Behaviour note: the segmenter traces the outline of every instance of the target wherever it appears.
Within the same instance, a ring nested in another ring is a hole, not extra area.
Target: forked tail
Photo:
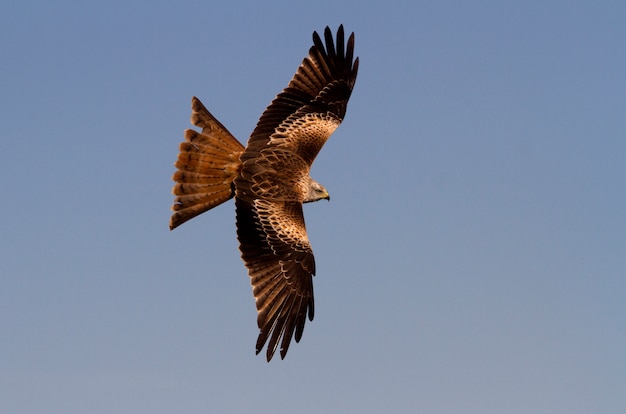
[[[171,191],[176,197],[172,206],[173,213],[171,217],[169,226],[171,230],[198,215],[228,200],[234,196],[234,179],[239,175],[241,167],[240,155],[244,150],[243,146],[218,120],[214,118],[197,98],[193,96],[191,121],[193,125],[202,128],[201,132],[189,129],[185,131],[185,142],[180,143],[178,159],[175,165],[177,169],[172,178],[176,183]]]

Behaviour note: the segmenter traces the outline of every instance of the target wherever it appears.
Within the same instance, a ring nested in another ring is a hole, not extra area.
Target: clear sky
[[[625,413],[626,401],[626,2],[622,1],[486,1],[464,2],[380,1],[170,2],[128,0],[100,2],[7,1],[0,15],[0,216],[0,412],[13,414],[122,413],[508,413]],[[189,123],[191,97],[195,95],[244,143],[268,103],[288,82],[310,46],[312,31],[340,25],[355,33],[360,70],[345,120],[317,157],[311,174],[331,192],[332,200],[305,206],[307,225],[316,256],[315,318],[284,360],[255,356],[256,312],[247,273],[238,253],[232,201],[169,232],[172,177],[178,146]]]

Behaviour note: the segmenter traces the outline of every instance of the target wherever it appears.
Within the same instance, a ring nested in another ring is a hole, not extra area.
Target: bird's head
[[[330,200],[330,196],[327,190],[320,184],[311,178],[307,193],[304,200],[304,203],[318,201],[322,199]]]

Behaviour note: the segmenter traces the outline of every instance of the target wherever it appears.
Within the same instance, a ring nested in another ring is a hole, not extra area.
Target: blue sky
[[[624,43],[626,5],[623,1],[437,2],[231,2],[225,6],[206,2],[9,2],[0,15],[0,181],[3,191],[0,260],[0,411],[10,413],[260,413],[379,412],[408,413],[623,413],[626,406],[626,62]],[[169,232],[173,164],[184,129],[189,128],[190,98],[195,95],[244,143],[265,107],[288,82],[311,44],[311,32],[342,23],[356,34],[359,74],[346,119],[317,157],[311,174],[329,190],[333,200],[305,206],[306,221],[317,262],[315,318],[283,361],[255,356],[256,313],[247,274],[238,253],[232,201]]]

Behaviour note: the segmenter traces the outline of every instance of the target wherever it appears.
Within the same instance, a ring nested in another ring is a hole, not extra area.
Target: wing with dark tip
[[[314,44],[309,51],[309,56],[305,58],[287,87],[278,95],[263,113],[249,139],[246,151],[243,155],[242,161],[256,157],[260,151],[268,145],[280,145],[289,148],[311,164],[325,142],[345,116],[347,105],[355,83],[358,69],[358,57],[354,61],[354,34],[350,35],[344,49],[344,26],[340,26],[337,33],[336,46],[331,31],[327,26],[324,32],[325,44],[317,33],[312,34]]]
[[[285,356],[294,333],[296,342],[301,338],[307,316],[312,321],[314,314],[314,306],[312,276],[315,272],[315,265],[312,251],[305,232],[301,203],[293,202],[279,203],[259,199],[251,205],[240,199],[236,198],[238,236],[243,259],[248,269],[258,312],[257,320],[260,331],[255,349],[258,355],[269,338],[266,357],[270,361],[279,344],[281,359]]]

